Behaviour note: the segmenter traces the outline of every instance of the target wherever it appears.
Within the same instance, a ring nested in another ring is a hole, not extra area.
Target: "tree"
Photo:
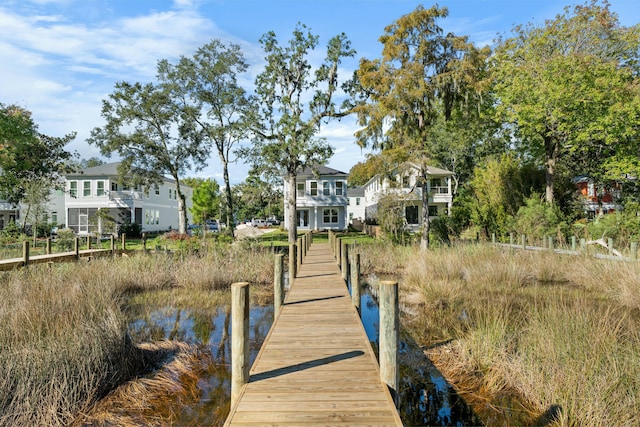
[[[266,55],[266,66],[256,79],[256,93],[259,105],[253,147],[243,152],[265,171],[286,177],[289,189],[287,200],[288,210],[288,242],[295,242],[297,230],[296,219],[296,178],[299,171],[306,167],[314,168],[326,162],[333,152],[332,148],[325,140],[316,137],[323,121],[348,114],[347,110],[337,107],[333,98],[339,88],[338,66],[343,58],[355,56],[355,52],[344,33],[333,37],[328,42],[325,59],[313,74],[309,57],[318,44],[318,37],[314,35],[303,24],[298,24],[293,32],[293,37],[286,46],[280,46],[274,32],[267,33],[260,40]]]
[[[375,149],[402,148],[420,168],[420,183],[422,194],[422,222],[421,249],[429,248],[428,181],[427,166],[434,158],[436,144],[446,135],[447,128],[443,124],[453,124],[459,127],[466,126],[480,117],[481,106],[488,101],[482,96],[486,89],[485,76],[486,60],[490,52],[488,48],[477,49],[463,37],[450,33],[445,35],[436,21],[449,15],[447,9],[436,6],[429,9],[419,6],[411,13],[403,16],[385,28],[385,34],[379,38],[383,45],[382,58],[374,60],[362,59],[357,73],[358,83],[351,92],[356,104],[355,109],[362,129],[356,133],[358,143],[362,146],[370,145]]]
[[[206,220],[216,218],[220,213],[220,187],[216,180],[208,178],[206,179],[197,179],[185,180],[185,183],[193,188],[193,205],[191,209],[192,215],[196,222],[203,222]]]
[[[256,217],[262,217],[266,218],[271,217],[281,218],[282,214],[283,201],[283,197],[281,189],[282,185],[280,179],[271,179],[267,176],[263,177],[256,168],[252,168],[249,172],[248,176],[244,182],[235,186],[234,188],[236,200],[236,204],[239,208],[237,214],[238,218],[249,219]]]
[[[545,200],[550,204],[554,202],[554,184],[559,163],[568,162],[573,158],[595,160],[590,162],[581,161],[581,169],[589,163],[598,168],[620,166],[622,171],[638,173],[637,150],[638,144],[640,104],[639,64],[640,26],[628,28],[620,26],[616,15],[610,11],[608,3],[598,4],[598,0],[593,0],[585,5],[568,8],[554,19],[546,21],[543,26],[527,25],[514,27],[512,37],[500,41],[494,56],[492,70],[499,111],[504,119],[517,131],[519,149],[543,163],[546,173]],[[595,172],[582,169],[581,173]]]
[[[171,65],[165,59],[159,63],[160,80],[167,85],[181,102],[190,107],[185,111],[193,113],[192,119],[201,130],[205,139],[214,144],[223,169],[226,232],[233,234],[233,202],[229,174],[229,165],[231,161],[232,149],[248,136],[250,129],[249,123],[252,105],[249,101],[245,91],[237,82],[237,76],[246,71],[248,67],[239,46],[234,44],[225,45],[219,40],[213,40],[199,49],[192,58],[181,57],[177,65]]]
[[[30,112],[18,106],[0,104],[0,194],[2,198],[16,205],[25,199],[29,188],[47,183],[49,191],[58,185],[60,176],[68,171],[68,161],[73,155],[65,150],[65,146],[75,138],[75,133],[68,134],[63,137],[52,137],[38,132],[38,126],[33,120]]]
[[[168,89],[161,85],[122,82],[118,82],[108,100],[103,100],[102,115],[107,123],[102,127],[93,128],[88,142],[99,147],[102,154],[109,157],[115,152],[121,157],[120,174],[130,178],[134,184],[152,185],[160,182],[166,173],[173,178],[178,199],[179,213],[179,233],[186,233],[187,211],[184,194],[181,189],[181,176],[195,164],[197,170],[203,166],[207,156],[207,151],[204,143],[192,120],[193,114],[185,107],[174,102]]]

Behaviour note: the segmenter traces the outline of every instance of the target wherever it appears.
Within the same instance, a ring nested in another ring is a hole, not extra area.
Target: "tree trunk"
[[[557,141],[556,142],[552,136],[545,136],[544,141],[546,158],[545,161],[545,172],[546,188],[545,199],[547,204],[551,205],[554,201],[554,176],[558,153],[559,145]]]
[[[187,210],[184,196],[181,190],[181,187],[178,179],[174,176],[176,183],[176,190],[178,198],[179,221],[179,225],[178,232],[181,234],[186,234],[187,220]]]
[[[225,201],[225,210],[226,233],[233,237],[234,237],[234,232],[233,211],[233,204],[232,195],[229,177],[228,166],[228,161],[223,160],[223,176],[225,187],[224,193]]]
[[[422,189],[421,194],[422,200],[422,233],[420,243],[420,250],[428,250],[430,242],[429,241],[430,221],[429,220],[429,188],[427,176],[426,169],[422,171]]]
[[[287,200],[288,206],[288,221],[289,225],[288,234],[288,243],[296,243],[297,237],[296,209],[296,197],[297,197],[296,193],[297,189],[296,184],[296,174],[290,172],[287,177],[288,181],[289,191]]]

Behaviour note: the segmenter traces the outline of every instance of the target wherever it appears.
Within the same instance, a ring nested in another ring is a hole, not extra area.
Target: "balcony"
[[[137,191],[128,190],[126,191],[112,191],[108,192],[109,198],[110,201],[125,200],[142,200],[142,193]]]

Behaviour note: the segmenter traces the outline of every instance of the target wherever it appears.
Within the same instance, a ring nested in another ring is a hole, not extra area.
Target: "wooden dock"
[[[339,425],[398,426],[402,424],[386,384],[381,382],[378,364],[358,314],[351,302],[350,295],[328,244],[314,243],[307,254],[280,313],[275,319],[272,327],[250,371],[249,383],[244,387],[236,405],[232,408],[224,426],[266,426]]]
[[[80,250],[77,255],[75,251],[49,254],[30,256],[28,260],[28,264],[36,264],[66,262],[76,261],[81,258],[110,256],[113,252],[108,249],[90,249],[88,250]],[[15,258],[0,260],[0,271],[8,271],[20,268],[25,265],[24,258],[20,257],[21,258]]]

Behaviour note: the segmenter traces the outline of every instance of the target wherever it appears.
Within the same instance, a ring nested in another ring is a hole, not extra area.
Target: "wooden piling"
[[[296,252],[297,252],[295,243],[289,243],[289,259],[288,263],[289,283],[290,288],[293,283],[296,276],[297,269]]]
[[[297,250],[296,265],[297,266],[296,271],[299,271],[300,268],[303,260],[302,249],[302,239],[298,237],[296,246]]]
[[[343,280],[347,281],[348,277],[348,246],[346,242],[346,239],[341,239],[341,272]]]
[[[90,250],[91,248],[91,237],[89,234],[86,238],[86,244],[87,250]]]
[[[47,238],[46,241],[46,247],[45,251],[47,255],[53,254],[52,253],[52,240],[51,238]]]
[[[231,392],[231,408],[236,403],[241,393],[244,386],[248,383],[249,377],[250,362],[249,341],[249,284],[246,282],[239,282],[231,284],[232,296],[232,342],[231,355],[232,359]]]
[[[522,249],[525,250],[526,250],[526,235],[522,235],[521,237],[521,241]]]
[[[282,306],[284,293],[284,276],[283,272],[284,260],[284,254],[276,254],[274,264],[274,318],[278,314]]]
[[[29,250],[30,252],[29,242],[25,241],[23,243],[23,257],[22,255],[23,261],[23,266],[28,266],[29,264]]]
[[[124,252],[126,249],[126,235],[124,232],[121,236],[121,248]]]
[[[80,244],[79,240],[80,240],[77,236],[74,240],[74,247],[75,257],[77,261],[80,257],[79,253],[80,249]]]
[[[110,249],[113,254],[115,251],[116,246],[115,245],[115,236],[112,234],[110,237]]]
[[[554,251],[554,243],[553,238],[552,236],[548,236],[548,248],[550,251]]]
[[[576,251],[576,236],[571,236],[571,249],[572,251]]]
[[[380,362],[380,373],[382,382],[386,383],[396,406],[398,405],[398,394],[399,378],[398,365],[399,343],[399,328],[398,283],[394,281],[381,281],[379,286],[380,320],[379,354]]]
[[[361,314],[361,306],[360,302],[361,298],[360,293],[360,253],[355,253],[355,249],[351,255],[351,260],[352,260],[350,269],[351,283],[351,292],[352,302],[357,311],[360,316]]]
[[[611,257],[614,253],[613,242],[613,239],[612,238],[608,238],[608,245],[607,243],[608,249],[608,253]]]

